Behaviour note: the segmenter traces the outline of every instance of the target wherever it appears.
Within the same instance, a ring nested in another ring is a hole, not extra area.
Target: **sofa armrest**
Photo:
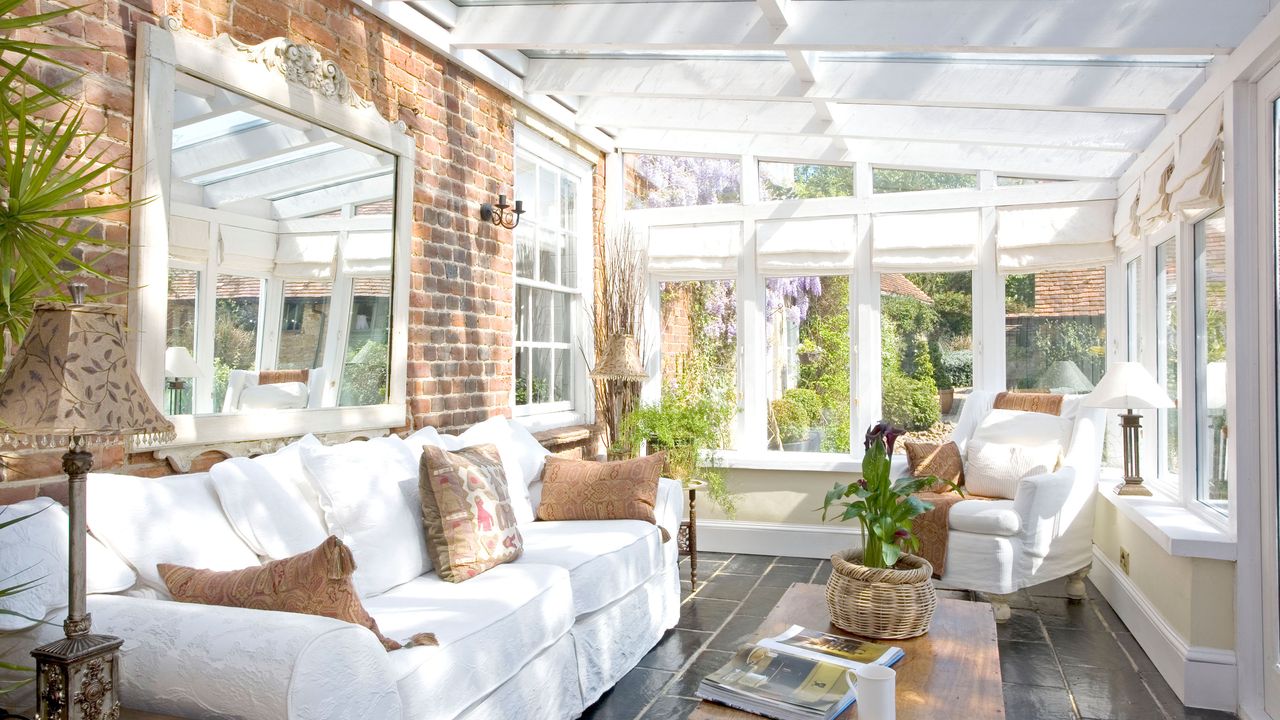
[[[678,481],[667,478],[660,478],[655,507],[655,516],[658,525],[666,529],[673,540],[678,536],[679,529],[683,516],[685,504],[682,484]]]
[[[230,717],[248,720],[318,720],[358,718],[377,720],[401,717],[400,701],[387,653],[368,629],[327,617],[96,594],[88,598],[95,631],[125,638],[121,654],[121,698],[126,706],[139,710],[190,718]]]
[[[1019,482],[1014,501],[1014,507],[1020,518],[1024,552],[1033,557],[1046,557],[1056,542],[1080,534],[1082,527],[1084,533],[1091,535],[1092,521],[1092,509],[1086,501],[1092,495],[1093,487],[1085,488],[1087,495],[1078,486],[1076,468],[1067,466],[1054,472],[1024,477]]]

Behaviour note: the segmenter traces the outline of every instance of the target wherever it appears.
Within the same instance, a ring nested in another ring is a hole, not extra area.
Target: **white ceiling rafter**
[[[978,52],[1216,54],[1227,52],[1271,10],[1269,0],[1063,0],[1050,3],[1019,0],[946,0],[916,3],[897,0],[860,0],[853,2],[793,0],[785,6],[786,25],[779,30],[757,3],[732,2],[531,4],[461,7],[450,40],[456,48],[591,50],[843,50]]]
[[[394,157],[389,155],[373,155],[357,150],[346,149],[279,164],[240,176],[203,185],[204,205],[214,208],[249,198],[275,198],[315,188],[328,187],[385,173],[394,164]]]
[[[760,60],[630,58],[537,58],[531,60],[524,86],[531,92],[564,92],[586,96],[719,98],[732,100],[773,99],[807,102],[813,99],[904,105],[1151,113],[1164,115],[1180,101],[1188,86],[1197,84],[1205,73],[1199,65],[1085,64],[942,63],[890,59],[824,63],[810,84],[797,75],[793,62]]]

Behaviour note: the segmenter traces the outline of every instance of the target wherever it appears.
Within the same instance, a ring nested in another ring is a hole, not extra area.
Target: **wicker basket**
[[[894,569],[871,569],[860,564],[861,551],[847,550],[832,556],[833,570],[827,584],[826,595],[831,621],[835,626],[860,636],[877,639],[902,639],[916,637],[928,631],[936,605],[936,593],[931,579],[932,567],[925,559],[904,553]]]

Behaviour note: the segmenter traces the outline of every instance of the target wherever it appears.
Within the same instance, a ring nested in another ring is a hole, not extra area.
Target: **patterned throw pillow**
[[[951,482],[956,485],[964,485],[964,474],[963,461],[955,442],[933,443],[908,441],[905,444],[910,476],[915,477],[933,476]],[[929,488],[930,492],[947,492],[950,488],[942,483],[937,483]]]
[[[598,462],[548,457],[544,468],[542,496],[537,511],[537,520],[589,520],[634,519],[656,524],[655,509],[659,478],[665,462],[665,453],[659,453],[634,459],[614,462]],[[664,543],[669,539],[669,532],[661,527]]]
[[[337,537],[331,536],[314,549],[288,558],[233,571],[213,571],[163,563],[157,565],[157,571],[176,600],[184,602],[316,615],[350,622],[370,629],[388,651],[400,649],[401,644],[382,635],[375,621],[364,608],[352,582],[355,564],[351,551]],[[413,644],[434,645],[436,640],[429,633],[413,637]]]
[[[439,577],[450,582],[462,582],[498,565],[515,560],[522,552],[523,544],[509,498],[502,462],[496,445],[484,444],[452,452],[430,446],[425,446],[420,464],[419,491],[428,552]]]

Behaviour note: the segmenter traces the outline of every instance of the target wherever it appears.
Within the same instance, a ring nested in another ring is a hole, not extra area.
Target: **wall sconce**
[[[513,209],[508,212],[511,207],[507,202],[507,197],[500,194],[496,205],[486,203],[481,205],[481,218],[494,224],[509,229],[513,229],[518,225],[520,217],[524,212],[522,200],[516,200]]]

